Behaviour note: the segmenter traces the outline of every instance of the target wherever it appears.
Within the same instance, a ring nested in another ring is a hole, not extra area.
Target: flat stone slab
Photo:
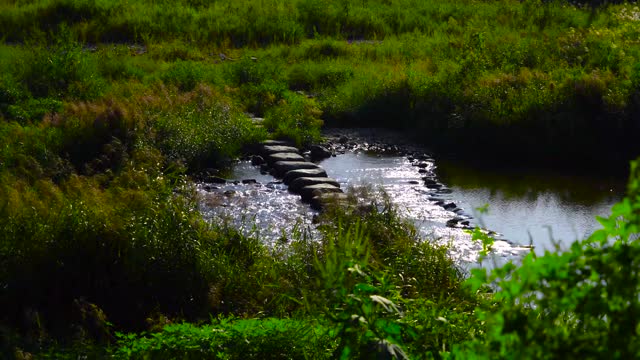
[[[299,192],[301,196],[303,201],[307,202],[311,201],[313,197],[321,195],[327,193],[342,193],[342,190],[339,188],[330,184],[317,184],[315,185],[311,185],[301,188]]]
[[[278,145],[266,145],[268,146],[263,146],[261,151],[262,153],[267,155],[277,153],[298,153],[300,152],[298,148],[290,146]]]
[[[313,197],[311,200],[311,207],[316,210],[321,210],[327,206],[332,204],[348,206],[348,195],[343,193],[325,193]]]
[[[301,177],[327,177],[327,172],[323,169],[318,167],[314,169],[306,169],[292,170],[286,173],[283,178],[283,183],[288,184],[294,180]]]
[[[268,164],[272,164],[279,161],[305,161],[304,157],[299,154],[295,153],[273,153],[275,154],[270,154],[266,156],[266,160]]]
[[[329,184],[339,188],[340,186],[338,182],[334,179],[326,177],[299,177],[291,182],[289,185],[289,191],[296,193],[299,193],[301,189],[307,186],[319,184]]]
[[[292,170],[309,169],[319,169],[320,167],[316,164],[310,162],[304,161],[278,161],[273,164],[273,168],[275,171],[277,176],[281,176]]]
[[[281,140],[266,140],[260,143],[260,144],[264,146],[290,146],[291,144],[292,143],[287,141]]]

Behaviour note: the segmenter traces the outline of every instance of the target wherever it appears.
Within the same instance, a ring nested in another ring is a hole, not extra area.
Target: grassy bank
[[[54,110],[60,97],[79,99],[97,98],[114,91],[113,84],[163,82],[187,91],[202,82],[217,87],[230,96],[241,109],[263,116],[276,106],[294,101],[296,90],[315,95],[314,107],[323,112],[322,118],[330,125],[400,127],[408,130],[429,145],[461,154],[482,150],[496,158],[524,162],[579,164],[586,158],[623,166],[639,152],[633,141],[639,131],[640,77],[638,34],[640,10],[633,4],[610,5],[594,8],[557,1],[490,1],[426,2],[409,0],[395,1],[345,1],[328,3],[308,0],[283,3],[277,1],[245,2],[150,2],[48,1],[4,3],[0,12],[0,33],[4,34],[0,109],[6,118],[39,120],[43,113]],[[69,44],[82,44],[72,56],[55,54]],[[308,129],[312,121],[299,126]]]
[[[382,196],[369,199],[378,206],[326,213],[320,221],[324,240],[313,243],[298,233],[290,244],[269,248],[223,223],[207,224],[201,218],[190,179],[216,170],[242,154],[246,146],[268,137],[288,138],[300,146],[319,140],[322,123],[338,126],[378,126],[405,129],[432,147],[520,162],[623,163],[639,153],[636,139],[640,129],[640,11],[633,3],[591,8],[555,1],[288,1],[87,1],[4,1],[0,6],[0,304],[0,351],[7,358],[97,356],[128,358],[241,358],[248,355],[272,358],[370,358],[381,354],[422,358],[531,358],[569,356],[638,356],[638,250],[638,173],[633,169],[628,199],[616,208],[605,229],[562,254],[530,255],[521,269],[503,268],[490,275],[477,271],[468,280],[447,255],[447,249],[417,237],[412,226],[402,221]],[[251,116],[264,117],[263,127],[254,126]],[[501,284],[491,296],[490,282]]]

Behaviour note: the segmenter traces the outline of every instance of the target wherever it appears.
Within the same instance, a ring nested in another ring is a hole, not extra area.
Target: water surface
[[[471,223],[496,232],[495,256],[499,262],[519,258],[530,250],[526,245],[532,244],[538,252],[553,248],[554,242],[561,241],[564,245],[589,234],[599,226],[595,216],[607,216],[613,204],[621,199],[623,186],[621,181],[591,177],[572,177],[532,172],[500,172],[477,169],[445,162],[423,161],[423,171],[405,156],[370,154],[360,151],[350,151],[325,160],[319,164],[346,189],[351,186],[370,186],[383,188],[403,215],[414,222],[425,239],[450,245],[452,257],[466,263],[476,263],[481,245],[471,239],[469,232],[461,228],[447,226],[447,222],[455,217],[463,217]],[[303,232],[308,236],[320,238],[313,224],[313,217],[318,213],[300,201],[299,195],[289,193],[286,186],[269,175],[264,175],[248,162],[238,162],[227,176],[234,181],[222,185],[198,184],[201,199],[201,210],[205,217],[218,220],[226,218],[248,235],[258,236],[269,244],[294,238],[293,234]],[[444,194],[424,186],[423,177],[434,175],[452,191]],[[437,200],[455,203],[459,209],[456,213],[439,206]],[[475,209],[488,203],[489,212],[481,215]],[[242,184],[244,179],[255,179],[256,184]]]
[[[472,209],[488,204],[488,213],[475,216],[484,225],[503,234],[505,238],[520,244],[533,244],[538,253],[555,248],[553,243],[559,243],[564,248],[577,239],[583,239],[601,226],[596,220],[596,216],[608,216],[613,205],[622,199],[624,192],[624,182],[619,178],[595,174],[591,176],[559,174],[547,171],[492,169],[481,169],[458,163],[438,161],[438,177],[453,190],[454,196],[462,207]]]

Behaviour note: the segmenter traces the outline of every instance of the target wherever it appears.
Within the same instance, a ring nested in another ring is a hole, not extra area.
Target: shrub
[[[201,63],[189,61],[177,61],[171,65],[171,66],[161,77],[166,84],[174,86],[183,91],[191,91],[195,88],[197,84],[203,81],[204,74]]]
[[[183,161],[193,169],[213,166],[227,160],[238,153],[244,145],[258,140],[262,135],[257,133],[251,121],[230,105],[230,101],[209,87],[202,86],[192,92],[186,94],[168,108],[162,109],[154,114],[153,119],[149,124],[150,128],[154,131],[153,140],[159,148],[171,159]]]
[[[334,357],[369,358],[376,356],[402,358],[406,355],[421,357],[438,356],[440,351],[452,349],[453,344],[469,339],[471,334],[482,334],[483,325],[472,315],[479,299],[462,288],[463,274],[447,253],[447,248],[419,238],[413,225],[400,217],[384,193],[371,192],[367,188],[350,192],[352,202],[359,198],[360,206],[347,211],[331,208],[322,215],[323,245],[316,259],[318,289],[310,303],[322,310],[325,317],[332,321],[339,344]]]
[[[251,57],[245,56],[238,60],[228,67],[227,78],[234,84],[240,85],[247,84],[259,84],[278,79],[282,76],[282,64],[275,59],[270,58],[260,59],[252,59]]]
[[[63,105],[62,101],[51,98],[38,98],[34,99],[32,98],[21,103],[8,106],[6,111],[8,119],[12,119],[24,124],[31,121],[35,122],[39,122],[43,119],[45,115],[56,113],[62,110]]]
[[[197,327],[190,324],[167,325],[161,332],[151,334],[131,335],[121,335],[118,347],[114,354],[115,358],[132,359],[172,359],[178,357],[185,359],[293,359],[330,359],[330,350],[334,345],[324,326],[307,320],[281,319],[268,318],[264,319],[236,319],[232,317],[213,320],[211,324]]]
[[[27,99],[29,95],[25,88],[18,83],[14,77],[8,74],[0,75],[0,116],[8,119],[13,117],[9,109],[12,106]]]
[[[20,59],[18,66],[22,68],[20,78],[34,97],[70,98],[84,100],[96,98],[104,92],[105,86],[104,80],[100,78],[96,59],[85,49],[71,39],[71,35],[63,31],[52,46],[46,47],[39,45],[32,46],[31,52],[26,59]]]
[[[316,142],[320,139],[320,129],[322,122],[320,119],[321,112],[314,100],[295,94],[288,94],[278,105],[267,111],[264,124],[266,128],[270,130],[275,138],[285,138],[293,141],[296,145],[300,146]]]
[[[138,326],[144,319],[144,312],[157,306],[168,313],[191,315],[200,313],[205,303],[209,270],[200,267],[198,252],[210,246],[202,224],[197,221],[195,206],[191,199],[173,196],[172,181],[156,173],[137,168],[130,168],[114,179],[111,188],[104,189],[96,180],[73,176],[58,186],[46,180],[36,181],[32,186],[6,175],[2,177],[2,197],[9,202],[2,208],[2,246],[0,258],[2,262],[2,306],[13,311],[9,323],[15,323],[30,308],[41,314],[41,326],[56,335],[64,334],[70,331],[69,314],[64,311],[74,299],[85,298],[105,310],[111,320],[124,326]]]
[[[293,90],[312,90],[335,87],[353,77],[353,70],[349,67],[343,66],[333,63],[305,63],[292,66],[288,72],[288,79],[289,87]]]

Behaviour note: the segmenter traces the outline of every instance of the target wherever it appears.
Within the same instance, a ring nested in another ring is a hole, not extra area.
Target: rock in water
[[[267,163],[272,164],[279,161],[305,161],[304,157],[296,153],[273,153],[275,154],[271,154],[267,155],[266,159]]]
[[[319,145],[314,145],[310,147],[311,154],[311,158],[313,161],[317,161],[325,159],[331,157],[332,153],[331,151],[324,147]]]
[[[348,206],[348,195],[343,193],[325,193],[320,195],[314,196],[311,200],[311,207],[316,210],[322,210],[327,205],[332,204]]]
[[[277,176],[281,176],[292,170],[309,169],[319,169],[320,167],[314,163],[303,161],[278,161],[272,164]]]
[[[304,187],[300,190],[300,194],[302,198],[302,200],[309,203],[314,196],[319,196],[326,193],[340,193],[343,191],[337,187],[330,184],[317,184],[315,185],[311,185]]]
[[[326,177],[299,177],[291,182],[289,185],[289,190],[295,193],[299,193],[301,189],[307,186],[319,184],[329,184],[339,188],[340,186],[338,182],[334,179]]]
[[[258,155],[255,155],[251,157],[251,164],[255,166],[258,165],[264,164],[265,162],[265,161],[263,157]]]
[[[266,140],[260,143],[260,144],[264,146],[280,146],[278,145],[285,146],[289,146],[292,144],[288,141],[280,140]]]
[[[452,210],[456,208],[457,207],[455,203],[451,202],[452,203],[448,203],[444,205],[443,204],[443,208],[447,210]]]
[[[262,148],[262,153],[266,155],[277,153],[300,153],[299,149],[296,148],[291,146],[277,145],[267,145]]]
[[[318,167],[313,169],[306,169],[292,170],[286,173],[283,178],[283,183],[287,184],[300,177],[327,177],[327,172],[323,169]]]

